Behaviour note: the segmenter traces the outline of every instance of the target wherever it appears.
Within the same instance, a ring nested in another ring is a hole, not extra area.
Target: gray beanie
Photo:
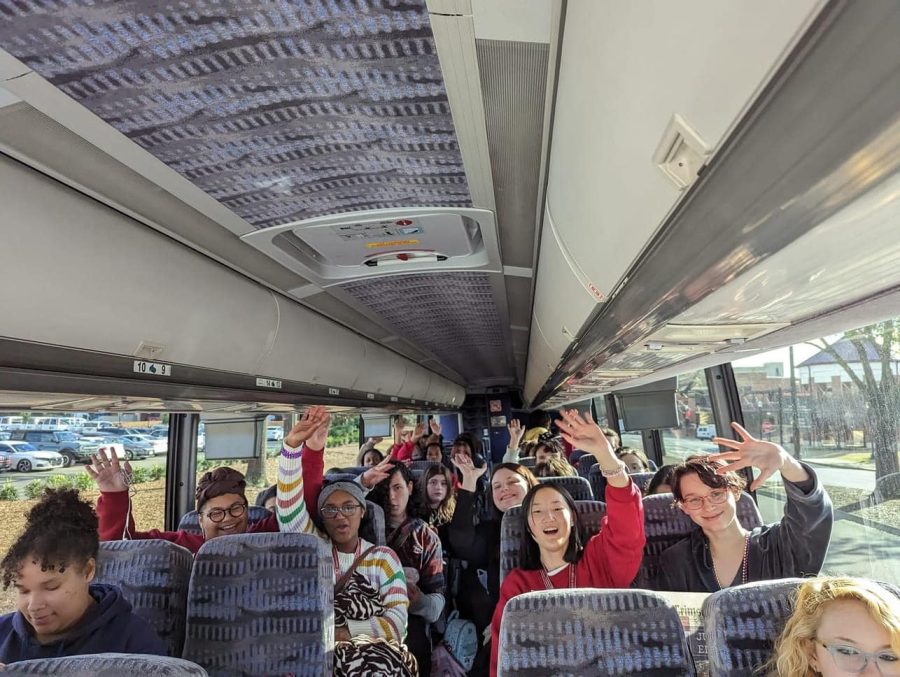
[[[324,485],[318,498],[317,506],[320,513],[329,496],[337,491],[343,491],[349,494],[364,508],[366,507],[366,500],[364,491],[360,485],[354,482],[348,481],[339,481]]]

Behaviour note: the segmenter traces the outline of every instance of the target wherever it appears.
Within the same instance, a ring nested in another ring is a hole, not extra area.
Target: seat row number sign
[[[257,387],[260,387],[276,389],[282,389],[282,381],[274,379],[256,377],[256,383]]]
[[[172,372],[172,366],[167,364],[135,360],[133,364],[133,370],[135,373],[159,376],[171,376]]]

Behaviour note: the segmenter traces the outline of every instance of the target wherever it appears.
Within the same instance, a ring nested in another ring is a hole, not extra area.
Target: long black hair
[[[61,573],[69,566],[84,567],[91,558],[96,559],[99,551],[98,518],[91,504],[81,499],[76,489],[54,489],[46,488],[39,503],[33,506],[27,515],[25,529],[11,547],[0,564],[4,589],[8,588],[18,576],[22,565],[26,558],[33,556],[44,570],[55,569]]]
[[[563,486],[546,484],[537,484],[530,489],[524,499],[521,510],[522,527],[520,545],[520,568],[527,570],[537,570],[543,568],[540,556],[540,549],[529,530],[528,519],[535,496],[540,491],[555,491],[562,497],[572,516],[572,526],[567,547],[564,556],[564,561],[571,564],[576,564],[580,559],[583,552],[583,545],[581,540],[579,516],[576,503],[568,491]]]

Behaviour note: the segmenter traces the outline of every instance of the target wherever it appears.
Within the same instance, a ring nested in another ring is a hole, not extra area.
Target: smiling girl
[[[491,658],[491,675],[497,674],[499,634],[505,605],[511,598],[528,592],[579,587],[624,588],[631,584],[640,566],[645,542],[641,493],[626,473],[625,465],[617,459],[613,449],[601,430],[589,417],[585,418],[575,410],[562,411],[563,419],[556,422],[569,444],[593,454],[608,482],[607,495],[607,516],[603,519],[601,531],[582,546],[579,534],[578,512],[574,501],[565,489],[549,484],[532,486],[521,505],[525,524],[520,550],[522,566],[512,570],[503,582],[492,623]]]

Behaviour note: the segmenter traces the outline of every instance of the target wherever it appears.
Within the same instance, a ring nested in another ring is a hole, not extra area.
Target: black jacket
[[[801,484],[790,483],[782,478],[787,498],[784,515],[779,522],[755,528],[751,533],[748,548],[748,582],[815,575],[819,573],[826,557],[833,524],[833,510],[831,501],[811,467],[803,464],[811,479]],[[669,591],[714,592],[720,589],[714,571],[706,537],[699,527],[695,527],[690,536],[667,549],[660,555],[659,572],[655,589]],[[742,571],[738,570],[732,585],[741,584]]]

